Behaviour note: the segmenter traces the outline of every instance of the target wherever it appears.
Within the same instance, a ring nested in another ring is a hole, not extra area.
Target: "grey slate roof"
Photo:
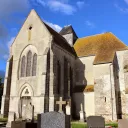
[[[66,26],[63,28],[62,29],[59,33],[61,35],[71,34],[72,32],[77,38],[77,36],[74,30],[71,25],[67,26]]]

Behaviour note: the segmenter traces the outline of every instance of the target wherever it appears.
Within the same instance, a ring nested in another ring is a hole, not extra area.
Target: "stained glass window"
[[[25,56],[23,56],[21,62],[21,77],[24,77],[25,75]]]
[[[32,52],[30,50],[27,55],[27,63],[26,72],[26,76],[30,76],[31,74],[31,68],[32,56]]]
[[[37,62],[37,54],[34,54],[33,59],[32,74],[32,76],[36,76],[36,72]]]

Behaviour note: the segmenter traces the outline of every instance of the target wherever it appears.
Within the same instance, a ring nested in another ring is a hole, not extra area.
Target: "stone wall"
[[[78,93],[75,93],[73,97],[74,97],[75,101],[74,99],[74,106],[73,106],[75,113],[75,119],[79,120],[80,119],[80,115],[79,112],[81,111],[81,107],[80,107],[82,103],[83,110],[85,108],[84,97],[84,93],[80,92],[76,92]]]
[[[73,46],[73,34],[71,34],[73,33],[64,35],[62,36],[66,39],[70,46]]]
[[[94,65],[93,70],[94,68],[94,77],[95,83],[94,87],[95,95],[95,113],[96,115],[100,115],[104,116],[106,120],[117,120],[116,102],[115,95],[114,77],[113,70],[113,65],[110,63],[106,64]]]
[[[63,49],[54,43],[53,46],[54,62],[54,77],[55,75],[54,84],[54,90],[55,100],[58,100],[60,96],[62,96],[64,100],[68,100],[71,99],[71,105],[74,100],[73,97],[73,93],[72,91],[75,85],[75,56],[70,53],[67,51]],[[57,75],[57,62],[59,62],[61,70],[61,74],[59,78],[60,80],[60,88],[59,86],[60,90],[60,94],[57,93],[57,83],[58,79],[56,79]],[[72,71],[72,82],[69,78],[70,68]],[[70,94],[67,93],[70,91]],[[56,104],[55,107],[57,108]],[[65,61],[66,59],[66,63]],[[66,70],[65,68],[66,66]],[[71,111],[73,111],[72,109]]]
[[[94,94],[96,93],[92,92],[84,92],[84,107],[85,115],[86,117],[90,116],[94,116],[95,114],[95,105]]]
[[[23,87],[22,89],[23,86],[30,87],[33,92],[31,97],[32,101],[33,106],[34,104],[35,112],[35,116],[36,114],[44,112],[44,101],[46,76],[47,66],[46,67],[47,61],[47,56],[46,52],[48,48],[49,48],[52,41],[52,37],[50,33],[48,31],[45,26],[34,11],[32,10],[25,22],[16,38],[11,47],[11,50],[10,55],[14,56],[13,57],[12,79],[11,84],[10,98],[9,115],[11,117],[11,113],[15,113],[17,118],[19,117],[19,106],[18,106],[20,99],[21,94]],[[21,58],[23,54],[27,53],[30,50],[37,53],[37,71],[36,76],[22,77],[21,78],[19,74],[20,72]],[[29,33],[29,27],[32,26],[31,32],[31,36]],[[8,122],[12,121],[11,118],[10,117],[9,119]]]
[[[128,82],[127,75],[127,63],[128,65],[127,61],[128,57],[127,59],[128,53],[128,51],[126,50],[124,51],[118,51],[116,52],[117,56],[118,63],[119,67],[119,81],[120,89],[119,87],[120,97],[121,110],[121,114],[122,118],[126,118],[127,116],[125,115],[128,115],[127,111],[127,107],[128,103],[127,100],[128,102],[127,97],[126,91],[127,89],[127,80]]]
[[[95,56],[89,56],[87,57],[81,57],[78,59],[76,61],[77,69],[76,67],[77,73],[77,80],[76,78],[77,82],[76,80],[76,86],[77,84],[80,85],[80,84],[87,85],[94,85],[94,81],[93,68],[93,63]]]

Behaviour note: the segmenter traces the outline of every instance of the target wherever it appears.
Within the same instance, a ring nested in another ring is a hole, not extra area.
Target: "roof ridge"
[[[112,32],[104,32],[106,33],[102,33],[91,35],[79,38],[77,39],[82,39],[90,37],[99,36],[97,35],[102,35],[110,33],[114,35]]]
[[[94,36],[89,36],[89,38],[85,37],[82,39],[79,38],[74,45],[74,48],[77,54],[77,56],[87,56],[91,54],[95,54],[96,55],[93,63],[95,64],[104,63],[112,62],[113,61],[114,53],[118,50],[123,50],[128,49],[127,45],[125,44],[111,32],[107,32],[107,33],[92,35]]]

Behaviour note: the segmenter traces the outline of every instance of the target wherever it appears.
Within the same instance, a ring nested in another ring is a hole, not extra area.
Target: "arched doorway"
[[[33,115],[32,111],[33,113],[32,97],[33,93],[32,95],[32,91],[31,87],[27,86],[24,86],[22,89],[21,94],[20,92],[21,96],[20,94],[19,108],[19,112],[20,118],[22,118],[24,120],[32,120],[32,113]]]

